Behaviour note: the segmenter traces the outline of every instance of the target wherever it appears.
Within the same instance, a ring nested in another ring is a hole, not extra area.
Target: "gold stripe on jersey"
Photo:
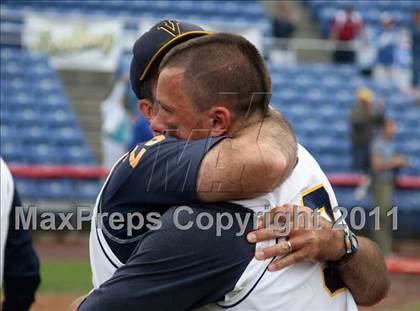
[[[324,288],[331,298],[335,296],[335,295],[347,289],[339,276],[337,272],[327,265],[323,265],[325,266],[321,266],[321,271],[323,283]],[[307,206],[317,210],[318,208],[318,214],[325,217],[325,216],[333,223],[335,219],[331,219],[331,218],[326,209],[325,205],[328,204],[328,208],[331,208],[331,213],[333,218],[334,218],[330,196],[329,195],[324,184],[321,183],[302,192],[300,200],[302,206],[306,206],[305,202],[305,198],[318,190],[323,188],[327,194],[329,202],[316,202],[316,206]]]

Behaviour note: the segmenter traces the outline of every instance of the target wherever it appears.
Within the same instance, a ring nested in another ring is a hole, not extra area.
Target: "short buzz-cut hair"
[[[159,72],[168,67],[179,67],[184,69],[184,79],[181,87],[183,92],[191,100],[194,107],[199,111],[205,111],[215,105],[225,103],[237,116],[247,116],[257,111],[265,113],[269,105],[271,94],[271,79],[263,58],[255,46],[243,37],[238,35],[225,33],[219,33],[192,39],[173,48],[163,59],[160,65]]]

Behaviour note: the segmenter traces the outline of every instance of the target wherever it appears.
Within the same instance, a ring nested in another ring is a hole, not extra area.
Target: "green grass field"
[[[41,263],[41,285],[39,291],[41,293],[54,293],[77,294],[86,294],[92,289],[91,274],[89,261],[81,260],[43,260]]]

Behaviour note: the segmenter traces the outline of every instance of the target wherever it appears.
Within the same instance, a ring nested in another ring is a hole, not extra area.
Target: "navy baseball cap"
[[[144,94],[142,92],[141,83],[145,80],[153,65],[160,59],[173,47],[192,38],[198,37],[211,34],[211,32],[203,30],[202,28],[196,25],[173,20],[164,20],[155,25],[147,32],[137,39],[133,47],[133,57],[131,62],[130,77],[132,88],[138,99],[144,98]]]

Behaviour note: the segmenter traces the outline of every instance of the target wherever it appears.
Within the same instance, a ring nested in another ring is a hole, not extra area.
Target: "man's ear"
[[[210,119],[212,123],[211,125],[212,131],[212,136],[217,137],[225,134],[229,131],[232,124],[231,121],[232,123],[231,117],[232,119],[231,111],[225,107],[221,106],[217,106],[210,109],[208,114]]]
[[[153,106],[153,104],[150,100],[146,99],[142,99],[138,101],[138,107],[140,111],[144,116],[149,122],[154,115]]]

